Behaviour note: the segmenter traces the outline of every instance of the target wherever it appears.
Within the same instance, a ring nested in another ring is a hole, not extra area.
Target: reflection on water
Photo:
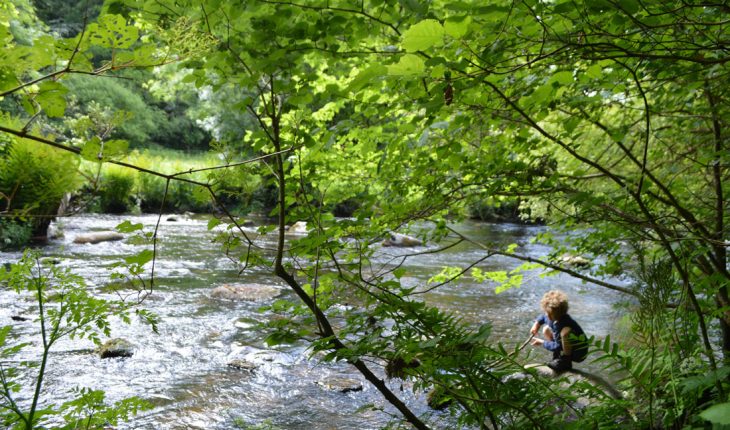
[[[207,230],[207,218],[195,216],[168,221],[163,216],[158,235],[160,240],[155,265],[155,292],[144,304],[161,317],[158,336],[137,321],[127,326],[115,320],[112,335],[133,341],[136,353],[128,359],[98,359],[92,343],[64,340],[55,346],[46,385],[47,395],[57,401],[64,400],[70,387],[81,386],[104,390],[110,402],[137,395],[153,403],[154,408],[119,428],[138,429],[231,429],[238,422],[253,424],[267,420],[280,428],[291,429],[380,428],[390,420],[386,413],[360,407],[372,403],[390,410],[375,390],[363,382],[363,391],[343,393],[323,390],[316,382],[328,375],[343,375],[357,379],[361,377],[345,364],[325,364],[309,358],[303,345],[270,350],[263,346],[263,335],[256,331],[252,322],[273,316],[259,311],[261,303],[221,301],[210,296],[211,289],[230,282],[252,282],[281,286],[281,282],[262,272],[238,273],[238,267],[225,257],[211,241],[213,234]],[[525,341],[532,320],[539,311],[539,298],[549,289],[558,287],[569,293],[572,314],[589,334],[605,337],[616,314],[611,305],[620,298],[616,293],[581,283],[564,275],[544,277],[537,272],[528,275],[523,286],[497,295],[493,286],[467,281],[445,286],[423,296],[428,300],[474,323],[492,322],[494,339],[510,345]],[[43,253],[86,278],[90,287],[102,296],[112,294],[103,288],[109,281],[109,266],[141,248],[126,241],[92,244],[73,244],[76,234],[112,229],[125,219],[145,225],[145,231],[153,231],[157,216],[114,216],[84,215],[61,220],[65,236],[42,248]],[[407,260],[403,282],[421,287],[444,266],[464,266],[484,255],[476,247],[462,244],[442,254],[427,254]],[[466,223],[458,228],[469,236],[490,244],[518,243],[520,252],[535,257],[545,256],[549,249],[529,242],[544,227]],[[15,332],[26,337],[34,335],[33,322],[12,322],[10,316],[23,314],[33,307],[32,297],[18,300],[16,295],[3,290],[0,294],[0,320],[5,324],[13,323]],[[423,396],[401,391],[399,380],[392,387],[416,413],[428,413]],[[509,270],[521,264],[503,257],[493,257],[477,266],[483,270]],[[230,360],[244,358],[259,365],[255,373],[226,366]],[[384,248],[377,261],[384,262],[409,250]],[[0,253],[0,263],[19,259],[20,253]],[[29,359],[41,349],[36,343],[22,352]]]

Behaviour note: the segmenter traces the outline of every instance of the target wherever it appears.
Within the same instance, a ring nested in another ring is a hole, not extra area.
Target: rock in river
[[[268,285],[256,284],[227,284],[214,288],[211,292],[211,297],[237,301],[263,301],[270,300],[277,297],[282,293],[280,288]]]
[[[419,239],[409,236],[397,233],[389,233],[388,237],[382,242],[382,246],[407,247],[422,246],[423,242]]]
[[[77,235],[72,242],[79,244],[85,244],[87,243],[94,244],[106,241],[116,241],[124,239],[124,235],[116,232],[110,231],[102,231],[98,232]]]
[[[255,371],[258,366],[256,364],[244,359],[234,359],[227,363],[227,366],[236,369],[251,373]]]
[[[101,358],[127,357],[131,357],[134,353],[134,345],[125,339],[121,338],[115,338],[107,341],[100,347],[98,351]]]
[[[309,230],[309,229],[306,222],[304,221],[297,221],[286,229],[289,234],[307,234]]]
[[[332,376],[325,377],[316,382],[317,384],[326,389],[332,391],[337,391],[343,393],[361,391],[363,388],[362,382],[356,379],[343,376],[332,375]]]
[[[559,262],[563,264],[563,265],[567,267],[584,268],[590,266],[591,262],[587,259],[581,256],[574,255],[570,254],[564,254],[559,257]]]

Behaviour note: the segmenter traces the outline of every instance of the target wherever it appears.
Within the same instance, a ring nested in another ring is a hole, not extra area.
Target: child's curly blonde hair
[[[551,290],[544,294],[540,303],[542,309],[546,312],[550,312],[555,319],[558,319],[568,313],[568,304],[567,295],[561,291],[557,290]]]

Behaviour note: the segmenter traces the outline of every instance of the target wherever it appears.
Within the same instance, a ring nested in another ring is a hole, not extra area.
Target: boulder
[[[591,262],[587,259],[583,257],[575,255],[569,254],[564,254],[559,257],[559,262],[568,267],[572,267],[581,268],[590,266]]]
[[[106,241],[116,241],[124,239],[124,235],[120,233],[115,232],[111,231],[102,231],[98,232],[77,235],[72,242],[79,244],[94,244]]]
[[[363,390],[362,382],[356,379],[344,376],[332,375],[323,378],[317,381],[318,385],[327,390],[340,392],[342,393],[355,392]]]
[[[134,345],[125,339],[121,338],[115,338],[107,341],[98,349],[99,354],[101,358],[130,357],[134,354]]]
[[[309,230],[307,224],[307,222],[303,221],[298,221],[293,224],[287,228],[287,232],[291,234],[307,234]]]
[[[282,293],[280,288],[268,285],[256,284],[241,284],[239,285],[227,284],[214,288],[211,292],[211,297],[236,301],[264,301],[273,299],[277,297]]]
[[[420,239],[405,235],[397,233],[389,233],[388,237],[382,242],[382,246],[389,247],[408,247],[421,246],[424,244]]]

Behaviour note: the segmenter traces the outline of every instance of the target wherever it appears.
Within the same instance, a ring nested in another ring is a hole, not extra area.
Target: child
[[[541,300],[540,304],[545,314],[538,317],[529,331],[533,336],[537,335],[541,325],[546,324],[543,333],[545,339],[535,338],[531,343],[535,346],[542,346],[553,353],[553,359],[547,366],[557,372],[568,370],[572,368],[572,362],[580,362],[584,360],[587,354],[588,344],[575,339],[585,335],[579,324],[568,315],[568,305],[567,296],[562,292],[555,289],[546,293]]]

